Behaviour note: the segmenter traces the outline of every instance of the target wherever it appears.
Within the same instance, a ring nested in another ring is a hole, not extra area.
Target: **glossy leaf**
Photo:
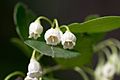
[[[112,31],[112,30],[120,28],[120,16],[104,16],[106,17],[101,17],[94,19],[86,21],[82,23],[73,23],[69,25],[68,25],[71,31],[77,33],[86,33],[84,32],[89,33],[94,33],[103,32]]]
[[[16,26],[16,30],[21,39],[24,40],[28,38],[28,31],[30,22],[31,22],[37,17],[31,12],[33,11],[28,10],[26,6],[24,4],[20,3],[19,3],[15,6],[14,13],[14,22]]]
[[[78,56],[80,53],[67,50],[60,48],[47,45],[45,42],[43,42],[32,40],[26,40],[25,43],[26,44],[39,52],[44,55],[55,57],[62,58],[69,58]]]

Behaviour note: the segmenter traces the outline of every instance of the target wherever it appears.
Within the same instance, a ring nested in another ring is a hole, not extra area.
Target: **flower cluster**
[[[113,63],[107,62],[105,64],[101,64],[98,66],[97,67],[95,71],[95,80],[112,80],[112,78],[113,78],[116,71],[116,69],[115,65],[111,64]]]
[[[112,80],[113,79],[115,74],[118,74],[119,76],[120,72],[120,61],[119,63],[120,59],[119,56],[120,58],[119,50],[117,49],[120,49],[120,42],[116,41],[118,40],[112,39],[112,41],[107,41],[103,44],[109,46],[109,49],[105,48],[104,46],[103,51],[106,55],[107,59],[106,63],[105,60],[103,57],[104,56],[100,56],[99,62],[97,67],[96,68],[94,73],[95,77],[95,80]],[[110,49],[111,49],[111,51],[107,51]],[[116,43],[113,43],[114,42]],[[110,53],[111,52],[113,53]]]
[[[63,46],[64,49],[73,49],[74,45],[75,47],[76,38],[74,34],[67,30],[66,31],[63,35],[62,30],[61,32],[59,28],[54,28],[56,29],[50,28],[52,29],[47,30],[45,34],[45,39],[47,44],[52,45],[56,45],[60,43],[61,42]]]
[[[53,26],[45,32],[44,38],[46,42],[46,44],[50,45],[55,46],[61,42],[63,46],[64,49],[73,49],[74,45],[75,47],[76,41],[76,36],[71,32],[67,26],[64,27],[67,29],[63,35],[63,33],[60,29],[58,25],[58,23],[56,19],[55,19],[51,26]],[[37,20],[39,19],[41,18],[37,18],[37,19],[36,21],[31,23],[29,27],[29,38],[32,38],[37,39],[42,34],[43,30],[43,28],[41,24],[40,25],[40,21]]]
[[[58,45],[61,41],[62,44],[64,49],[73,49],[73,46],[74,48],[76,42],[76,38],[74,34],[71,32],[67,26],[63,26],[67,29],[66,30],[64,34],[63,33],[60,29],[58,25],[58,23],[56,19],[54,19],[53,24],[48,18],[44,17],[38,17],[35,21],[30,24],[29,29],[29,38],[31,38],[36,39],[40,37],[43,31],[43,28],[39,20],[42,19],[46,20],[51,24],[51,28],[46,31],[44,35],[44,38],[46,42],[46,44],[54,46]],[[36,60],[35,55],[35,51],[34,49],[32,56],[30,60],[30,62],[28,66],[28,71],[27,75],[24,80],[41,80],[42,78],[42,70],[39,62]]]

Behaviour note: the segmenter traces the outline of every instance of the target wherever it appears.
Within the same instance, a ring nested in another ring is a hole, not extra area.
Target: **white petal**
[[[40,35],[43,31],[43,27],[41,26],[39,22],[32,22],[29,27],[29,38],[30,38],[34,37],[32,38],[37,39],[39,36],[40,38]]]
[[[52,29],[48,29],[45,34],[44,37],[46,41],[46,43],[52,45],[56,45],[60,43],[62,33],[59,29],[55,29],[51,28]]]
[[[38,77],[42,76],[42,70],[39,62],[32,58],[30,61],[29,65],[28,66],[28,71],[27,75],[31,77]]]
[[[64,49],[73,49],[73,47],[74,47],[76,42],[76,38],[74,34],[69,31],[67,31],[62,35],[61,40],[62,44]]]
[[[112,64],[108,62],[108,63],[105,64],[103,68],[103,76],[105,76],[107,78],[112,78],[114,76],[116,69],[115,71],[115,66]]]
[[[76,40],[76,38],[74,34],[69,31],[67,31],[63,34],[62,39],[62,41],[69,40],[73,41],[74,43]]]

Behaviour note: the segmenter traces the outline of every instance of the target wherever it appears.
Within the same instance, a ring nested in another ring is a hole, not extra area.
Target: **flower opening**
[[[61,33],[60,29],[56,29],[55,27],[55,29],[51,28],[52,29],[48,29],[45,34],[44,37],[45,39],[47,44],[51,45],[55,45],[59,44],[61,40],[62,32]]]
[[[33,58],[32,57],[28,66],[28,71],[27,75],[32,78],[38,78],[42,76],[42,70],[40,64],[36,59]]]
[[[76,41],[76,36],[72,33],[70,31],[66,31],[63,35],[61,39],[62,43],[64,49],[73,49],[74,45],[75,47]]]

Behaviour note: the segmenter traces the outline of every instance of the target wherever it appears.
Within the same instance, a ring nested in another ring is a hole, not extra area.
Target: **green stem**
[[[111,50],[113,54],[117,54],[118,52],[117,48],[114,46],[110,46]]]
[[[36,60],[35,56],[36,50],[33,50],[33,52],[31,58],[35,58]]]
[[[46,17],[42,16],[39,17],[34,21],[39,22],[41,21],[38,21],[42,19],[45,20],[50,23],[51,27],[52,25],[52,21]]]
[[[120,41],[116,39],[112,39],[114,38],[110,39],[111,41],[115,43],[116,47],[119,48],[120,51]]]
[[[39,80],[42,80],[42,77],[40,77]]]
[[[107,59],[109,59],[109,58],[111,54],[110,50],[109,49],[105,47],[102,51],[106,54]]]
[[[43,75],[45,75],[47,73],[52,72],[58,70],[62,68],[60,65],[58,65],[44,69],[43,70]]]
[[[37,60],[38,60],[44,55],[39,53],[40,54],[36,56],[36,50],[33,50],[33,52],[31,58],[33,58]]]
[[[94,51],[96,52],[106,47],[106,46],[110,46],[115,44],[109,39],[110,40],[101,41],[103,42],[97,43],[99,44],[94,47]]]
[[[40,60],[40,59],[43,55],[44,54],[40,54],[39,57],[38,55],[36,59],[39,60]]]
[[[86,72],[92,76],[94,76],[94,70],[92,70],[92,69],[87,67],[83,67],[83,68]]]
[[[70,30],[68,26],[64,25],[63,25],[59,27],[62,28],[66,28],[66,30],[70,32]]]
[[[105,59],[102,51],[101,50],[98,54],[99,57],[97,67],[99,66],[103,66],[105,62]]]
[[[6,76],[4,80],[8,80],[12,77],[16,75],[21,75],[23,77],[26,75],[24,73],[19,71],[14,71],[16,72],[11,73],[7,76]]]
[[[59,29],[59,27],[57,19],[54,19],[52,26],[52,28],[55,28]],[[54,26],[55,26],[56,27],[54,27]]]
[[[81,68],[77,67],[75,67],[74,70],[81,74],[84,80],[89,80],[88,76],[86,74]]]

